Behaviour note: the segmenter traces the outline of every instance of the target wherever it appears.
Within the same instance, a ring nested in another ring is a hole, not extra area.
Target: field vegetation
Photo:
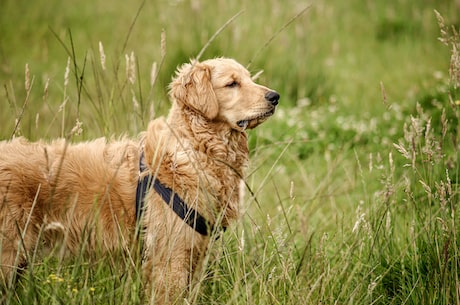
[[[137,1],[67,0],[0,0],[0,140],[23,136],[31,140],[65,137],[74,143],[101,137],[135,136],[146,128],[149,120],[168,113],[167,86],[177,66],[200,54],[202,59],[222,56],[235,58],[255,74],[263,71],[257,80],[281,93],[280,107],[274,117],[250,133],[251,162],[243,218],[212,245],[207,268],[185,304],[460,304],[459,146],[460,80],[460,2],[452,0],[409,1],[405,0],[254,1],[154,0]],[[0,303],[8,304],[141,304],[143,284],[137,266],[122,254],[115,253],[109,256],[76,257],[60,260],[52,257],[37,261],[22,275],[15,290],[0,295]]]

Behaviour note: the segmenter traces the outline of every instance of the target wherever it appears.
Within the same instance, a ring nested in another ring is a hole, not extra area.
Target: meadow
[[[101,137],[137,136],[153,118],[166,114],[169,107],[167,86],[177,66],[199,55],[204,59],[219,56],[234,57],[254,74],[262,72],[257,81],[279,91],[281,97],[279,108],[271,119],[249,134],[251,162],[247,180],[248,188],[241,220],[212,245],[206,270],[183,304],[460,304],[459,146],[460,80],[460,2],[452,0],[409,1],[405,0],[254,1],[238,0],[233,1],[175,0],[116,1],[0,0],[0,140],[23,136],[31,140],[65,137],[74,143]],[[0,298],[1,304],[141,304],[143,284],[136,264],[119,252],[108,256],[80,256],[61,260],[51,257],[31,262],[31,266],[21,277],[15,290],[5,291]]]

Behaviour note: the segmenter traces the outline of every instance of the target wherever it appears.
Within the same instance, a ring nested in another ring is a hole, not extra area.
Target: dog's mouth
[[[243,129],[243,130],[247,129],[251,129],[254,128],[263,122],[269,117],[273,115],[275,111],[275,107],[272,108],[272,109],[260,115],[259,115],[242,120],[241,120],[237,122],[237,126]]]

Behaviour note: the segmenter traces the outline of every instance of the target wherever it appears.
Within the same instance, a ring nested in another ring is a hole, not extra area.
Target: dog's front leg
[[[184,253],[183,249],[174,249],[162,254],[158,253],[145,253],[148,255],[143,264],[143,271],[146,282],[146,288],[145,292],[150,304],[159,304],[163,305],[180,304],[184,296],[190,281],[191,272],[192,272],[190,264],[190,256],[185,254]]]

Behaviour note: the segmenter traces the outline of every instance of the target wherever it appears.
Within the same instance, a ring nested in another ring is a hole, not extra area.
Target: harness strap
[[[195,210],[187,205],[172,189],[165,186],[150,174],[138,180],[136,195],[136,217],[137,221],[140,221],[144,208],[144,200],[147,193],[152,187],[152,183],[154,189],[162,198],[165,203],[172,208],[173,211],[185,222],[196,231],[202,235],[209,235],[214,231],[214,227],[200,214]],[[139,159],[139,168],[141,173],[148,169],[144,162],[144,152],[142,152]]]

